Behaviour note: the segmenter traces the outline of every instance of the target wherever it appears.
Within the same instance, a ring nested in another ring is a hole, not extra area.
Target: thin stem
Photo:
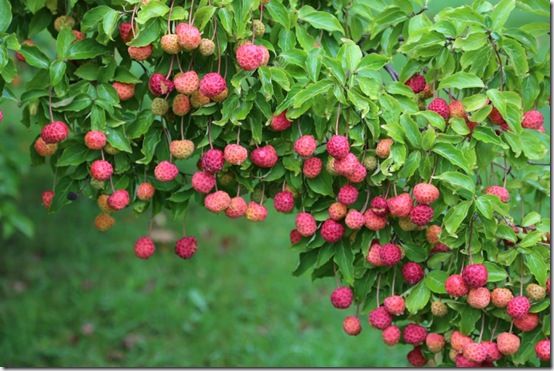
[[[390,64],[388,64],[384,66],[385,69],[389,74],[394,81],[398,81],[399,80],[399,76],[398,74]]]
[[[174,0],[172,0],[171,3],[168,15],[167,27],[167,31],[166,34],[172,33],[171,32],[171,18],[174,5]]]
[[[471,247],[473,231],[473,222],[475,218],[475,214],[473,215],[472,215],[468,228],[469,228],[469,232],[468,247],[467,247],[469,255],[469,262],[471,265],[473,261],[472,256]]]
[[[489,32],[489,40],[491,43],[497,59],[498,65],[499,63],[500,81],[500,89],[498,90],[503,90],[503,89],[505,82],[505,76],[504,69],[501,57],[496,43]]]
[[[237,135],[236,144],[239,144],[240,142],[240,126],[239,126],[237,131]]]
[[[481,326],[480,333],[478,341],[478,343],[481,343],[482,338],[484,330],[485,318],[484,312],[482,315],[482,321]]]
[[[188,21],[190,25],[192,22],[192,17],[194,4],[194,0],[191,0],[191,3],[189,13],[189,19]]]
[[[377,279],[376,296],[376,306],[379,307],[380,300],[379,293],[380,285],[381,275],[379,272]]]
[[[366,190],[366,199],[365,201],[362,209],[361,212],[364,213],[367,208],[368,204],[369,204],[370,194],[369,190]]]
[[[133,35],[133,39],[136,35],[135,30],[135,23],[134,21],[138,7],[138,5],[136,5],[133,10],[131,17],[131,30]]]
[[[395,295],[394,294],[395,285],[396,275],[396,266],[395,264],[393,271],[393,277],[391,285],[391,296]]]
[[[335,126],[335,134],[337,134],[338,136],[339,130],[338,131],[339,126],[339,120],[342,108],[342,106],[340,102],[339,102],[338,106],[336,119]]]
[[[208,139],[210,147],[211,148],[213,148],[212,140],[211,135],[211,121],[208,125],[207,131],[208,135]]]
[[[175,57],[174,55],[171,57],[170,64],[167,75],[166,74],[166,79],[168,79],[171,75],[172,71],[173,73],[173,69]]]
[[[495,324],[491,333],[490,340],[492,340],[493,339],[497,328],[498,322],[499,319],[497,318],[496,317]]]
[[[185,137],[184,136],[184,116],[181,116],[180,125],[180,129],[181,139],[182,141]]]
[[[220,45],[219,38],[216,38],[217,50],[218,61],[217,62],[217,72],[220,73],[221,67],[221,50]]]
[[[54,120],[54,118],[52,108],[52,87],[50,87],[49,92],[49,104],[48,104],[50,119],[52,123]]]

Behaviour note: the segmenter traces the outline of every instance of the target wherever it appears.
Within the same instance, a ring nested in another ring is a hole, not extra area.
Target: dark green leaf
[[[424,282],[428,289],[435,293],[442,294],[446,294],[444,282],[445,282],[449,275],[447,272],[435,270],[426,274],[425,279],[424,277]]]
[[[423,281],[421,281],[414,287],[406,299],[406,307],[409,313],[414,314],[418,312],[418,311],[426,306],[429,300],[431,295],[431,291],[427,287]]]

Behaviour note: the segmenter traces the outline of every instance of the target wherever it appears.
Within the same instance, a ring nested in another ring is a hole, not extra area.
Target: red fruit
[[[424,367],[427,362],[427,360],[423,354],[421,350],[421,347],[417,346],[407,354],[407,359],[409,363],[415,367]]]
[[[230,196],[226,192],[222,191],[217,191],[207,195],[204,200],[204,204],[206,208],[210,211],[215,213],[219,213],[225,211],[229,207],[231,200]]]
[[[336,221],[343,219],[346,215],[347,211],[347,207],[339,202],[333,202],[328,209],[328,213],[330,218]]]
[[[216,181],[215,177],[211,174],[205,171],[199,171],[194,173],[191,180],[192,186],[197,192],[206,194],[210,192],[216,185]]]
[[[435,244],[439,243],[439,237],[442,231],[441,227],[437,225],[432,225],[426,228],[426,240],[431,244]]]
[[[440,334],[434,333],[429,333],[426,337],[425,342],[427,347],[431,352],[436,353],[440,352],[444,348],[445,342],[444,336]]]
[[[195,237],[190,236],[188,237],[184,237],[180,239],[176,242],[175,249],[175,253],[180,257],[184,259],[189,259],[196,253],[197,249],[197,241]]]
[[[359,161],[355,155],[349,152],[344,158],[340,159],[335,159],[333,166],[337,174],[342,175],[346,177],[351,177],[356,171],[359,167],[359,165],[363,166]]]
[[[512,300],[513,296],[512,292],[509,289],[505,288],[496,288],[492,291],[491,296],[491,300],[494,306],[499,308],[503,308],[507,306],[510,301]]]
[[[537,130],[543,127],[544,122],[544,118],[541,112],[540,112],[536,110],[526,111],[525,113],[521,124],[523,128],[533,129]]]
[[[295,223],[296,228],[303,237],[307,237],[312,236],[316,232],[317,228],[316,221],[314,217],[310,214],[306,212],[301,212],[296,216]]]
[[[444,99],[440,98],[435,98],[430,102],[428,106],[428,110],[433,111],[437,113],[442,116],[445,120],[448,120],[450,116],[450,112],[449,107],[447,103]]]
[[[257,46],[250,43],[247,43],[240,46],[236,49],[236,57],[238,65],[244,70],[249,71],[257,69],[262,63],[264,58],[263,51]]]
[[[404,342],[409,344],[416,345],[422,344],[426,340],[427,332],[426,328],[418,324],[410,323],[404,328],[403,333],[403,338]]]
[[[384,329],[382,333],[382,337],[385,344],[391,346],[395,345],[400,341],[401,335],[401,331],[397,326],[391,325]]]
[[[542,361],[549,361],[550,359],[550,340],[548,339],[545,339],[538,341],[535,346],[535,351],[538,358]]]
[[[376,156],[382,159],[387,158],[390,154],[391,148],[393,144],[393,140],[389,138],[384,138],[386,139],[381,139],[378,143],[376,147]]]
[[[343,330],[349,335],[354,336],[358,335],[361,331],[361,323],[358,317],[354,316],[348,316],[344,319],[343,324]]]
[[[225,211],[226,216],[230,218],[239,218],[245,215],[245,214],[247,210],[247,206],[246,202],[242,197],[238,196],[231,198],[231,200],[229,206]]]
[[[233,165],[240,165],[247,159],[248,155],[247,149],[238,144],[228,144],[224,149],[224,160]]]
[[[470,306],[477,309],[484,309],[489,305],[490,301],[490,294],[489,290],[485,287],[480,287],[478,288],[474,288],[470,289],[468,294],[467,301]]]
[[[469,290],[461,275],[457,274],[452,274],[454,275],[449,276],[445,282],[445,289],[447,293],[451,296],[456,297],[461,297],[467,294]]]
[[[365,216],[359,211],[352,209],[348,211],[348,212],[345,219],[345,224],[351,229],[356,230],[360,229],[364,226],[365,222]]]
[[[108,180],[112,176],[113,172],[113,168],[111,164],[107,161],[103,160],[95,160],[91,165],[90,172],[92,177],[97,180],[101,181]]]
[[[331,302],[334,307],[340,309],[346,309],[351,306],[353,299],[353,293],[349,286],[342,286],[335,289],[332,293],[330,297]]]
[[[551,283],[550,282],[550,278],[548,278],[546,282],[546,291],[549,296],[550,293],[550,287]]]
[[[266,219],[267,215],[267,209],[262,205],[258,203],[251,201],[248,205],[246,210],[246,214],[245,215],[248,220],[256,222],[263,221]]]
[[[43,206],[47,209],[49,209],[51,205],[53,199],[55,195],[55,194],[53,191],[49,190],[42,192],[41,198]]]
[[[497,338],[497,343],[498,349],[502,354],[507,356],[515,354],[519,349],[520,345],[520,341],[519,337],[513,334],[506,332],[502,332],[504,333],[499,334]]]
[[[379,306],[370,312],[368,317],[368,321],[371,326],[375,328],[383,330],[391,326],[392,322],[392,317],[387,311],[384,306]]]
[[[365,227],[373,231],[377,231],[382,229],[386,227],[387,223],[387,219],[384,217],[378,216],[374,214],[372,210],[368,210],[364,213],[365,221]]]
[[[381,246],[377,243],[373,243],[368,250],[367,261],[375,266],[382,266],[384,265],[380,257],[380,250]]]
[[[151,183],[147,182],[142,182],[137,188],[137,198],[140,200],[146,201],[150,200],[154,196],[155,190],[154,186]]]
[[[112,209],[116,210],[120,210],[124,208],[128,205],[130,201],[130,197],[128,192],[124,189],[114,191],[109,197],[108,200],[108,204]]]
[[[276,151],[272,145],[267,145],[265,146],[259,147],[253,150],[250,156],[251,161],[255,165],[262,168],[272,168],[276,164],[278,160],[278,156]]]
[[[179,171],[178,167],[174,164],[168,161],[162,161],[155,167],[154,172],[155,177],[158,181],[163,182],[169,182],[175,179],[179,175]]]
[[[334,158],[339,160],[344,158],[350,153],[350,147],[347,136],[333,135],[329,140],[326,145],[327,153]]]
[[[485,193],[491,195],[497,196],[502,202],[507,203],[510,199],[510,195],[506,188],[499,186],[493,185],[495,186],[490,186],[486,188]]]
[[[57,143],[64,141],[67,137],[69,133],[69,129],[67,125],[63,122],[59,121],[54,121],[42,127],[41,133],[41,137],[44,141],[44,142],[48,144]]]
[[[283,131],[287,129],[291,126],[292,122],[290,121],[286,118],[286,111],[284,111],[279,114],[273,116],[270,125],[271,128],[276,131]]]
[[[176,89],[179,93],[187,95],[191,95],[199,89],[200,81],[198,75],[195,71],[189,71],[185,72],[181,72],[175,75],[173,82]]]
[[[364,181],[367,175],[367,170],[363,164],[359,163],[357,163],[354,169],[354,171],[349,174],[345,175],[350,182],[355,183],[360,183]],[[339,162],[341,161],[336,161]]]
[[[294,149],[296,153],[303,157],[309,157],[313,154],[317,147],[317,143],[315,139],[312,135],[303,135],[295,141],[294,145]]]
[[[392,243],[388,243],[381,246],[379,250],[379,255],[382,263],[386,266],[392,266],[399,262],[402,258],[402,252],[399,246]]]
[[[439,198],[440,193],[437,187],[429,183],[418,183],[413,189],[413,195],[417,203],[427,205],[431,204]]]
[[[135,94],[135,85],[133,84],[118,82],[114,82],[113,81],[112,86],[116,91],[120,101],[125,101],[129,100],[133,98]]]
[[[339,241],[342,237],[344,233],[344,229],[343,225],[331,219],[327,219],[327,220],[323,222],[320,233],[323,238],[326,242],[333,243]]]
[[[371,200],[370,206],[372,211],[375,215],[383,217],[387,215],[388,211],[388,208],[387,201],[384,197],[380,196],[377,196]]]
[[[147,59],[151,56],[153,50],[152,45],[146,45],[148,46],[137,47],[129,46],[128,49],[128,53],[131,58],[138,61],[143,61]]]
[[[405,82],[406,85],[411,88],[413,92],[417,94],[418,93],[424,90],[426,83],[426,82],[425,78],[421,75],[416,73]]]
[[[95,130],[92,130],[87,132],[84,138],[84,140],[86,147],[92,150],[101,150],[106,144],[107,140],[106,136],[103,132]]]
[[[494,107],[493,107],[489,115],[489,119],[493,124],[502,126],[506,125],[506,122],[498,110]]]
[[[519,329],[520,331],[525,332],[529,332],[533,330],[538,326],[539,322],[539,318],[537,314],[533,313],[528,313],[522,317],[514,320],[513,322],[515,327]]]
[[[184,23],[180,23],[176,26],[175,31],[178,37],[178,42],[181,47],[186,51],[190,51],[197,48],[200,44],[201,40],[201,35],[199,30],[194,26],[190,24]]]
[[[133,38],[132,25],[128,22],[124,22],[119,25],[119,34],[122,40],[126,43],[130,42]]]
[[[480,363],[473,361],[470,360],[466,358],[463,355],[459,354],[455,356],[455,364],[457,368],[471,368],[480,367]]]
[[[453,349],[459,352],[462,352],[465,345],[472,342],[472,339],[468,336],[463,335],[463,334],[458,331],[454,331],[451,336],[450,342]]]
[[[397,295],[393,295],[384,299],[383,305],[389,314],[397,316],[404,314],[405,306],[405,302],[402,296]]]
[[[224,153],[219,149],[212,148],[207,151],[202,155],[201,162],[201,166],[203,170],[208,172],[214,174],[222,170],[224,163]]]
[[[494,362],[499,360],[502,358],[502,354],[500,353],[498,349],[497,344],[491,341],[484,341],[480,344],[485,347],[487,354],[486,362]]]
[[[339,202],[348,206],[351,205],[356,202],[356,201],[358,197],[358,190],[353,186],[348,184],[341,187],[338,193],[338,197],[337,198]]]
[[[316,157],[313,157],[306,159],[303,164],[303,173],[306,178],[311,179],[316,178],[321,172],[323,165],[323,163],[321,159]]]
[[[439,242],[434,245],[430,252],[433,254],[433,253],[448,252],[450,251],[450,248],[446,245],[442,243]]]
[[[290,233],[289,237],[290,237],[291,244],[296,245],[294,244],[298,244],[302,239],[304,237],[295,229],[293,229]]]
[[[410,285],[414,285],[423,279],[424,275],[424,271],[421,265],[417,263],[413,262],[408,262],[402,266],[402,274],[405,281]]]
[[[522,318],[528,314],[531,306],[531,304],[528,298],[524,296],[517,296],[509,301],[506,309],[509,316],[515,319],[519,319]]]
[[[409,215],[412,208],[412,201],[410,195],[407,193],[403,193],[396,196],[392,197],[387,200],[387,204],[389,212],[392,216],[399,217],[405,217]]]
[[[449,105],[450,116],[452,117],[456,117],[464,119],[467,117],[464,107],[461,101],[456,100],[452,100]]]
[[[433,208],[427,205],[416,205],[410,212],[410,221],[414,224],[420,226],[426,225],[428,223],[432,220],[434,212]]]
[[[150,237],[146,236],[141,236],[143,237],[138,238],[134,246],[135,255],[141,259],[147,259],[153,255],[155,251],[155,246],[153,241]]]
[[[482,264],[471,264],[466,266],[463,270],[462,275],[464,281],[469,288],[477,288],[486,285],[488,278],[488,272],[486,266]]]
[[[42,156],[43,157],[47,157],[53,155],[57,150],[58,145],[55,143],[49,144],[45,143],[43,139],[39,136],[34,143],[34,148],[38,155]]]
[[[288,191],[283,191],[277,193],[274,197],[273,201],[275,210],[282,213],[290,213],[294,208],[294,196],[292,192]]]
[[[200,82],[199,89],[202,94],[210,98],[217,96],[227,89],[226,81],[219,73],[214,72],[204,75]]]
[[[159,73],[153,73],[149,79],[148,87],[150,91],[153,95],[158,96],[166,95],[172,92],[174,88],[174,85],[172,81],[166,78],[163,74]]]

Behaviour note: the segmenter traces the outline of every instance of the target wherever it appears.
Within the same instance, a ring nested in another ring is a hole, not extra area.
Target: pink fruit
[[[57,143],[64,141],[67,137],[69,133],[69,129],[67,125],[63,122],[59,121],[54,121],[42,127],[41,133],[41,137],[44,141],[44,142],[48,144]]]
[[[155,73],[151,75],[148,83],[149,89],[154,96],[161,96],[166,95],[172,92],[174,88],[174,83],[170,80],[166,78],[163,74],[159,73]]]
[[[405,306],[405,302],[402,296],[397,295],[393,295],[384,299],[383,305],[389,314],[397,316],[404,314]]]
[[[384,265],[380,257],[380,250],[381,246],[377,243],[372,243],[368,251],[367,260],[367,261],[375,266],[382,266]]]
[[[550,359],[550,339],[544,339],[539,341],[538,341],[535,346],[535,351],[538,358],[542,361],[549,361]]]
[[[124,22],[119,25],[119,33],[122,40],[126,43],[132,40],[133,36],[132,27],[131,23],[127,22]]]
[[[345,219],[345,223],[350,229],[355,230],[361,229],[364,226],[365,222],[365,218],[363,214],[359,211],[352,209],[348,211],[348,212]]]
[[[413,75],[404,83],[411,88],[413,92],[417,94],[418,93],[424,90],[426,84],[426,80],[425,79],[422,75],[416,73],[416,74]]]
[[[143,237],[138,238],[134,246],[134,251],[136,256],[141,259],[147,259],[154,254],[155,250],[155,246],[153,241],[150,237],[146,236],[141,236]]]
[[[425,327],[414,323],[410,323],[404,328],[403,333],[403,338],[404,342],[410,344],[414,345],[418,345],[422,344],[425,340],[427,335],[427,331]]]
[[[312,135],[303,135],[295,141],[294,145],[294,149],[296,153],[303,157],[310,157],[314,152],[317,147],[317,143],[315,139]]]
[[[327,220],[323,222],[320,233],[323,238],[326,242],[333,243],[339,241],[342,237],[344,233],[344,229],[343,225],[331,219],[327,219]]]
[[[489,290],[485,287],[480,287],[478,288],[474,288],[470,289],[467,297],[467,301],[470,306],[477,309],[484,309],[489,305],[490,301],[490,294]]]
[[[407,359],[410,364],[415,367],[422,367],[426,365],[427,361],[427,360],[421,350],[421,347],[417,346],[407,354]]]
[[[362,166],[356,156],[352,153],[348,153],[344,158],[340,159],[335,159],[333,167],[337,174],[342,175],[346,177],[351,177],[356,171],[360,165]]]
[[[414,224],[419,226],[423,226],[429,223],[433,219],[434,209],[427,205],[418,205],[413,207],[409,214],[410,218],[410,221]]]
[[[193,174],[191,182],[193,189],[200,193],[208,193],[216,186],[216,181],[215,177],[211,174],[205,171],[199,171]]]
[[[247,208],[247,204],[243,197],[237,196],[232,198],[231,198],[229,206],[225,211],[226,216],[230,218],[239,218],[245,215]]]
[[[405,217],[409,215],[412,208],[412,201],[410,195],[407,193],[403,193],[396,196],[392,197],[387,200],[387,204],[389,212],[392,216],[399,217]]]
[[[439,198],[440,193],[437,187],[429,183],[418,183],[413,189],[413,194],[415,199],[419,204],[423,204],[427,205],[431,204]]]
[[[215,213],[219,213],[225,211],[229,207],[231,200],[230,196],[225,192],[220,190],[209,194],[205,197],[204,202],[205,207],[210,211]]]
[[[392,317],[387,311],[384,306],[379,306],[370,312],[368,317],[368,321],[371,326],[378,329],[384,330],[392,324]]]
[[[343,322],[343,330],[349,335],[354,336],[358,335],[361,331],[361,323],[358,317],[354,316],[346,316]]]
[[[118,82],[114,82],[113,81],[112,86],[116,91],[120,101],[125,101],[129,100],[133,98],[135,94],[135,85],[133,84]]]
[[[486,361],[490,362],[494,362],[499,360],[502,358],[502,354],[500,353],[498,349],[497,344],[491,341],[483,341],[481,344],[484,346],[487,352],[487,356]]]
[[[233,165],[240,165],[247,159],[248,155],[247,149],[238,144],[227,144],[224,150],[224,160]]]
[[[178,92],[182,94],[191,95],[199,89],[200,81],[198,75],[195,71],[189,71],[185,72],[181,72],[176,74],[173,81],[175,88]]]
[[[377,231],[382,229],[386,227],[387,223],[387,219],[384,217],[378,216],[374,214],[372,210],[368,210],[364,213],[365,221],[365,227],[373,231]]]
[[[196,253],[197,249],[197,241],[195,237],[189,236],[185,236],[177,241],[175,247],[175,253],[180,257],[184,259],[190,259]]]
[[[433,111],[437,113],[442,116],[445,120],[448,120],[450,116],[450,112],[448,103],[443,99],[441,98],[435,98],[430,102],[428,106],[428,110]]]
[[[169,182],[175,179],[179,175],[179,170],[176,165],[168,161],[162,161],[155,167],[154,172],[155,177],[158,181],[163,182]]]
[[[90,172],[92,177],[97,180],[101,181],[108,180],[112,176],[113,172],[113,168],[111,164],[107,161],[103,160],[95,160],[91,165]]]
[[[392,266],[399,262],[402,258],[402,254],[401,250],[399,246],[392,243],[388,243],[381,246],[379,250],[379,255],[382,263],[386,266]]]
[[[255,165],[262,168],[272,168],[276,164],[278,160],[278,156],[276,151],[272,145],[267,145],[265,146],[259,147],[253,150],[250,156],[251,161]]]
[[[520,344],[520,340],[518,336],[514,334],[505,332],[499,334],[497,338],[497,342],[498,350],[504,355],[509,356],[515,354],[519,350]]]
[[[465,345],[472,342],[472,339],[468,336],[463,335],[461,332],[457,331],[453,331],[450,341],[452,348],[458,352],[462,352]]]
[[[256,46],[250,43],[247,43],[242,45],[237,48],[235,53],[238,65],[244,70],[249,71],[257,69],[262,63],[264,58],[263,51]]]
[[[505,308],[512,299],[513,298],[513,294],[512,293],[509,289],[505,288],[496,288],[492,291],[491,296],[491,300],[494,306],[500,308]]]
[[[152,52],[153,49],[151,44],[146,46],[138,47],[128,46],[128,53],[130,57],[131,58],[138,61],[142,61],[146,60],[151,56]]]
[[[330,218],[336,221],[342,220],[346,216],[347,212],[347,208],[346,205],[342,204],[339,202],[334,202],[329,206],[328,210],[328,214]]]
[[[537,130],[543,127],[544,122],[544,118],[541,112],[540,112],[536,110],[526,111],[525,113],[521,124],[523,128],[533,129]]]
[[[353,299],[353,293],[349,286],[342,286],[335,289],[332,293],[330,297],[331,302],[334,307],[340,309],[346,309],[351,306]]]
[[[350,146],[347,137],[339,135],[333,135],[328,141],[326,146],[328,154],[336,159],[342,159],[346,157],[350,150]]]
[[[55,194],[53,191],[49,190],[42,192],[41,197],[42,203],[45,208],[48,209],[50,208],[52,201],[55,195]]]
[[[520,319],[528,314],[531,306],[531,304],[528,298],[524,296],[517,296],[509,301],[506,309],[509,316],[515,319]]]
[[[106,136],[103,132],[95,130],[91,130],[93,131],[88,131],[84,138],[85,145],[90,149],[93,150],[101,150],[106,144],[107,140]]]
[[[348,184],[343,186],[339,190],[337,198],[339,202],[348,206],[354,204],[357,200],[359,192],[358,191],[354,186]]]
[[[197,48],[200,44],[201,40],[201,35],[198,29],[194,26],[190,24],[184,23],[180,23],[176,25],[175,31],[178,37],[178,42],[181,47],[186,51],[190,51]]]
[[[213,72],[205,75],[203,77],[200,81],[199,89],[202,94],[210,98],[217,96],[227,89],[226,80],[218,73]]]
[[[520,318],[516,319],[513,320],[514,326],[518,329],[523,332],[529,332],[534,330],[539,324],[539,317],[537,314],[533,313],[527,313],[527,314]]]
[[[273,199],[275,210],[279,212],[286,213],[290,213],[294,208],[294,196],[292,192],[288,191],[283,191],[276,194]]]
[[[124,189],[114,191],[109,197],[108,200],[108,204],[112,209],[116,210],[120,210],[124,208],[128,205],[130,201],[130,197],[128,192]]]
[[[283,131],[287,129],[291,126],[292,122],[286,118],[286,111],[284,111],[279,114],[274,116],[273,115],[270,125],[271,128],[276,131]]]
[[[150,200],[154,196],[155,190],[154,186],[151,183],[147,182],[142,182],[137,188],[137,197],[139,200],[146,201]]]
[[[405,281],[410,285],[414,285],[423,279],[424,275],[424,271],[421,265],[417,263],[413,262],[408,262],[402,266],[402,275]]]
[[[388,211],[388,208],[387,201],[384,197],[380,196],[377,196],[371,200],[370,206],[372,211],[375,215],[383,217],[387,215]]]
[[[485,193],[491,195],[497,196],[502,202],[506,203],[510,200],[510,196],[509,193],[506,188],[499,186],[493,185],[495,186],[490,186],[486,188]]]
[[[301,212],[296,216],[295,223],[296,228],[301,235],[305,237],[312,236],[317,231],[317,226],[315,218],[310,214],[306,212]]]
[[[246,219],[254,222],[261,222],[265,220],[267,216],[267,209],[262,205],[258,203],[252,201],[248,203],[248,204],[245,215]]]
[[[295,229],[293,229],[292,231],[291,229],[290,236],[289,234],[291,244],[296,245],[294,244],[298,244],[302,239],[304,237]]]
[[[488,278],[488,272],[486,266],[482,264],[470,264],[465,267],[462,272],[462,276],[464,281],[469,288],[477,288],[486,285]]]
[[[401,335],[401,330],[396,326],[392,325],[385,328],[382,333],[382,337],[385,344],[390,346],[395,345],[400,341]]]
[[[224,153],[219,149],[211,148],[202,155],[201,162],[201,166],[203,170],[208,172],[214,174],[222,170],[224,163]]]
[[[427,347],[431,352],[436,353],[440,352],[444,348],[445,342],[444,336],[440,334],[434,333],[429,333],[426,337],[425,342]]]
[[[309,179],[313,179],[317,177],[321,172],[323,165],[322,160],[319,158],[315,157],[311,157],[311,158],[306,159],[303,164],[303,173],[305,177]]]
[[[451,296],[456,297],[461,297],[467,294],[469,290],[461,275],[457,274],[452,274],[454,275],[449,276],[445,282],[445,289],[447,293]]]

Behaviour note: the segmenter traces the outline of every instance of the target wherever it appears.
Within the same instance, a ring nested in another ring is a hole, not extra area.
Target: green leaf
[[[458,72],[453,74],[442,79],[439,85],[439,89],[456,88],[456,89],[475,88],[480,88],[484,87],[483,81],[476,75],[472,73],[464,72]]]
[[[344,281],[351,287],[354,283],[354,268],[353,266],[354,256],[352,252],[352,247],[348,246],[343,242],[338,244],[334,257],[334,260],[338,267]],[[321,249],[330,248],[327,246],[323,246]]]
[[[533,211],[529,213],[524,217],[521,226],[526,227],[538,224],[541,220],[541,216],[538,212]]]
[[[509,65],[514,71],[517,76],[523,76],[527,74],[529,70],[528,59],[525,49],[519,42],[513,39],[509,38],[504,38],[502,42],[502,48],[508,56],[509,61]]]
[[[144,156],[143,158],[137,161],[137,163],[142,164],[148,164],[151,162],[158,144],[161,140],[162,131],[152,128],[145,136],[143,142],[141,152]]]
[[[522,365],[532,359],[536,359],[535,349],[534,348],[537,342],[544,337],[540,327],[531,332],[526,332],[520,335],[521,339],[520,343],[521,345],[517,353],[512,356],[512,359],[515,365]]]
[[[364,56],[359,63],[357,72],[362,73],[368,71],[377,71],[381,69],[386,64],[390,61],[390,57],[384,55],[372,53]]]
[[[467,191],[473,195],[475,192],[475,181],[470,176],[454,171],[448,171],[434,177],[435,178],[443,181],[455,188],[461,188]]]
[[[321,49],[319,48],[315,48],[310,50],[307,57],[305,62],[306,70],[309,78],[314,82],[317,82],[321,68],[321,57],[320,59]]]
[[[534,249],[526,249],[527,254],[524,254],[525,262],[526,266],[537,281],[543,287],[549,274],[549,265],[542,256],[539,252]]]
[[[296,268],[293,273],[294,276],[300,276],[309,269],[316,263],[318,255],[318,249],[313,249],[299,254],[299,262]]]
[[[136,20],[139,24],[145,24],[149,20],[153,18],[157,18],[163,16],[169,12],[169,7],[161,2],[155,1],[151,1],[144,5],[143,5],[137,15]]]
[[[331,32],[337,31],[344,35],[344,30],[342,26],[336,17],[331,14],[327,12],[314,10],[314,8],[308,5],[304,5],[297,13],[299,19],[308,23],[313,27],[317,29],[325,30]]]
[[[71,60],[75,60],[90,59],[106,53],[109,50],[92,39],[83,39],[85,40],[74,42],[67,53],[67,58]]]
[[[442,294],[446,294],[444,282],[445,282],[449,275],[447,272],[435,270],[428,273],[425,277],[424,282],[427,288],[434,293]]]
[[[0,14],[3,14],[0,18],[0,33],[6,32],[12,20],[12,10],[10,2],[7,0],[0,0]]]
[[[517,134],[522,131],[521,124],[522,116],[521,99],[520,95],[514,92],[506,91],[501,91],[497,89],[489,89],[486,93],[488,98],[491,100],[492,104],[500,113],[507,123],[511,130]]]
[[[485,262],[483,263],[487,269],[488,273],[488,281],[486,282],[495,282],[504,281],[507,277],[508,276],[506,270],[491,262]]]
[[[129,46],[142,47],[151,44],[160,38],[161,31],[160,24],[157,20],[154,19],[147,22],[145,26],[141,28],[138,34],[132,41],[128,43]]]
[[[460,331],[464,334],[470,334],[476,327],[476,323],[481,317],[481,311],[468,306],[464,306],[460,311]]]
[[[280,24],[287,29],[290,29],[289,11],[287,9],[281,2],[274,0],[265,5],[265,8],[268,12],[270,17],[276,22]]]
[[[405,253],[407,257],[410,261],[418,262],[422,262],[426,260],[428,258],[428,254],[427,249],[418,244],[414,244],[405,243],[403,246]]]
[[[466,217],[468,213],[470,207],[472,203],[471,201],[462,201],[448,210],[444,218],[443,222],[448,233],[456,237],[456,232],[463,221]]]
[[[58,34],[56,41],[56,51],[58,58],[63,59],[65,58],[68,51],[71,45],[75,39],[75,37],[69,28],[63,28]]]
[[[508,149],[509,148],[491,128],[483,126],[477,126],[474,130],[472,136],[475,139],[481,142],[496,145],[504,149]]]
[[[492,25],[491,29],[494,31],[500,31],[508,19],[512,11],[514,10],[516,2],[515,0],[502,0],[497,4],[493,10],[490,15],[490,19],[492,20]]]
[[[343,69],[346,74],[352,74],[357,68],[362,58],[362,53],[360,47],[351,40],[343,39],[343,44],[340,49],[337,56],[338,59],[341,60]]]
[[[418,313],[417,312],[426,306],[431,296],[431,291],[427,287],[423,280],[414,287],[406,299],[406,307],[408,311],[412,314]]]
[[[412,115],[415,116],[420,116],[424,117],[427,122],[432,126],[436,128],[442,132],[445,128],[445,122],[444,118],[435,112],[426,110],[425,111],[421,111],[413,113]]]
[[[36,47],[26,46],[28,45],[23,45],[19,51],[25,58],[26,63],[34,67],[41,69],[48,69],[50,62],[49,58]]]
[[[124,133],[122,128],[108,128],[106,132],[108,142],[115,148],[125,152],[132,153],[132,151],[128,137]]]
[[[87,161],[87,157],[92,154],[94,157],[94,154],[86,147],[79,143],[73,143],[65,148],[61,155],[56,162],[56,167],[72,166],[76,166],[81,164]]]
[[[415,148],[421,148],[421,134],[419,128],[417,124],[409,115],[403,114],[400,118],[400,123],[403,130],[405,136],[410,144]]]
[[[306,88],[301,91],[300,93],[296,94],[293,100],[293,107],[298,108],[304,104],[305,102],[318,96],[322,94],[327,93],[333,84],[330,80],[326,79],[317,82],[309,84]]]
[[[334,194],[331,175],[324,171],[322,171],[316,178],[312,179],[307,179],[307,183],[311,190],[318,194],[325,196],[333,196]]]
[[[51,63],[49,70],[50,78],[50,82],[52,86],[54,86],[58,84],[63,79],[66,69],[66,64],[64,61],[56,60]]]
[[[195,11],[194,16],[194,23],[198,28],[198,29],[202,31],[204,29],[215,13],[216,9],[216,7],[210,5],[206,5],[199,8]]]
[[[451,164],[456,166],[460,168],[470,175],[471,171],[468,165],[467,161],[462,152],[462,151],[457,148],[451,144],[447,143],[438,143],[433,147],[432,151],[443,157],[448,160]]]

